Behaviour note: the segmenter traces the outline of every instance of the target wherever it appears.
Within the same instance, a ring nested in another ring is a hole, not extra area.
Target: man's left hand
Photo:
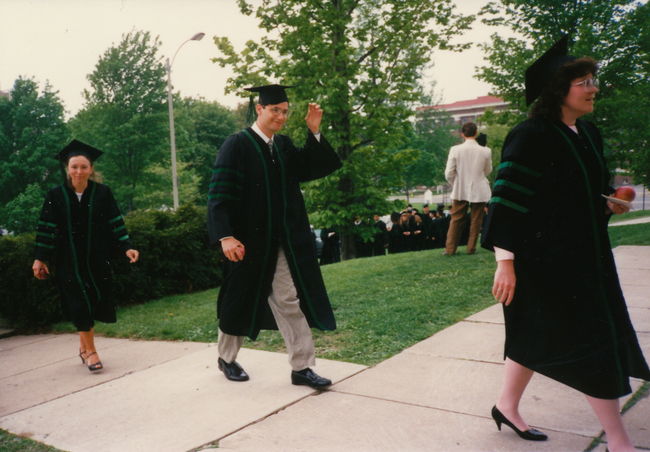
[[[318,104],[314,103],[308,103],[308,111],[305,119],[307,126],[312,133],[315,134],[319,133],[320,129],[320,125],[323,115],[323,111]]]

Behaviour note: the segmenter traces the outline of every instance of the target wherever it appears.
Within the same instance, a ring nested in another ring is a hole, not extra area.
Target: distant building
[[[429,110],[438,110],[447,112],[452,117],[454,122],[461,124],[468,122],[478,122],[478,118],[489,109],[495,112],[501,112],[509,109],[509,103],[498,97],[494,96],[482,96],[469,100],[463,100],[452,103],[439,105],[417,107],[416,111],[423,113]]]

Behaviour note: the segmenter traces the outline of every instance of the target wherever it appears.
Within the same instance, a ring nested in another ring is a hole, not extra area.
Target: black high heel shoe
[[[88,363],[87,368],[88,366],[89,371],[94,372],[103,369],[103,365],[101,361],[97,361],[96,363],[92,364]],[[93,353],[88,354],[86,358],[87,361],[90,357],[90,356],[98,354],[95,352],[91,352]]]
[[[85,357],[86,351],[84,350],[85,351],[80,350],[78,356],[80,357],[82,364],[85,364],[86,356]]]
[[[542,432],[532,428],[524,431],[521,431],[500,412],[495,405],[492,409],[491,414],[500,432],[501,430],[501,423],[505,424],[515,431],[516,434],[523,439],[533,441],[544,441],[548,439],[548,436]]]

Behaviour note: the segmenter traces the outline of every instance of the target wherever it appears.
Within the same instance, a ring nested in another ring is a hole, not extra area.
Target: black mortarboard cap
[[[568,36],[566,35],[559,40],[530,66],[528,68],[525,73],[525,84],[526,104],[529,105],[540,95],[546,86],[563,64],[576,59],[575,57],[568,55]]]
[[[103,154],[103,152],[87,144],[75,139],[73,139],[70,143],[63,148],[60,152],[56,154],[55,158],[64,163],[71,157],[78,155],[83,155],[87,157],[92,163]]]
[[[258,103],[262,105],[269,105],[278,104],[284,102],[289,102],[286,94],[285,89],[294,87],[285,85],[272,84],[269,85],[247,88],[244,89],[251,92],[259,93],[259,99]]]

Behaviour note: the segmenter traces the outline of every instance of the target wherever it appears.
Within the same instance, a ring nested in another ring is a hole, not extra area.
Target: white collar
[[[257,123],[258,122],[254,122],[251,128],[255,133],[263,139],[265,143],[267,143],[273,139],[273,136],[269,138],[262,132]]]

